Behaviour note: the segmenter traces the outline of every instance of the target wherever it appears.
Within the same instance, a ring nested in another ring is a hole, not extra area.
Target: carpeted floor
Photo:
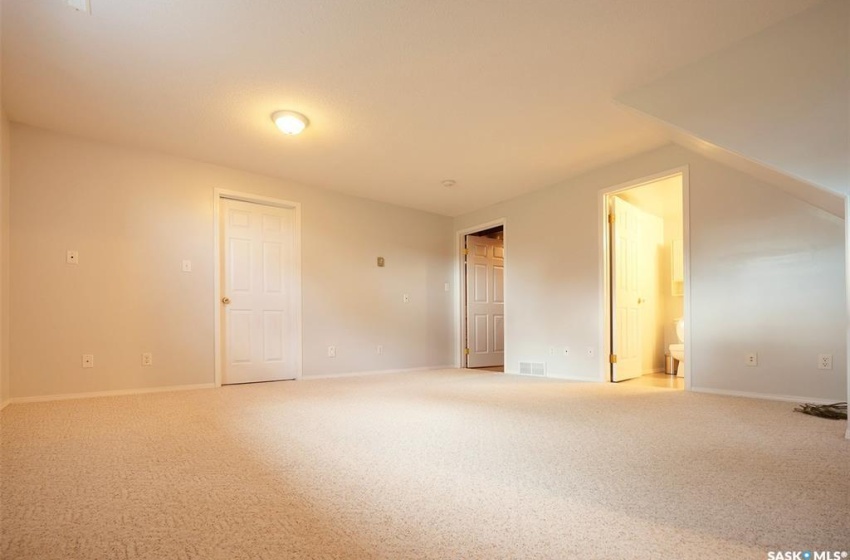
[[[2,559],[274,559],[299,558],[471,559],[524,558],[557,559],[768,558],[768,551],[850,550],[850,442],[843,439],[845,424],[793,413],[791,404],[698,394],[629,384],[583,384],[470,371],[443,371],[239,386],[218,389],[9,406],[2,413],[2,479]]]

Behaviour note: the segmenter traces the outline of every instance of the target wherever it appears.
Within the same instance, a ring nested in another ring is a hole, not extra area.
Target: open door
[[[615,196],[610,198],[609,217],[611,318],[611,381],[617,382],[641,376],[642,370],[640,350],[640,316],[639,307],[642,302],[640,298],[639,253],[640,219],[639,210],[623,200]]]
[[[300,280],[296,270],[296,209],[221,198],[220,250],[222,255],[221,298],[222,384],[231,384],[294,379],[298,377],[300,328],[297,318],[297,296]]]
[[[504,364],[504,240],[470,235],[466,235],[466,272],[467,368],[500,366]]]

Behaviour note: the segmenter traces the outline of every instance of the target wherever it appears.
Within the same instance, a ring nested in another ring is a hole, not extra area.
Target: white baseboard
[[[505,371],[505,375],[514,375],[523,377],[540,378],[545,378],[566,381],[596,383],[600,382],[599,378],[591,378],[575,376],[572,375],[547,372],[546,375],[540,376],[521,374],[517,372],[513,372]]]
[[[377,370],[364,371],[314,375],[302,375],[301,380],[313,380],[354,377],[378,375],[382,374],[403,373],[407,373],[438,370],[443,369],[457,369],[455,366],[448,365],[444,366],[432,366],[413,368]]]
[[[174,386],[166,386],[147,388],[80,393],[68,394],[60,394],[26,397],[19,397],[10,399],[6,404],[19,404],[68,400],[91,398],[117,396],[178,391],[202,389],[215,388],[215,383],[207,383],[203,384]]]
[[[739,397],[778,401],[799,403],[830,404],[840,401],[842,399],[827,399],[811,397],[784,395],[769,394],[749,392],[725,390],[709,388],[691,387],[692,392],[715,394],[719,395]]]

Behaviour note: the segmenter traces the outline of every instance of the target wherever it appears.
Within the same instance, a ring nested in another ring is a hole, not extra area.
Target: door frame
[[[598,196],[599,238],[599,253],[600,257],[599,272],[600,311],[600,323],[602,327],[599,340],[600,355],[598,364],[599,370],[599,382],[610,382],[611,326],[610,285],[610,256],[608,212],[608,200],[611,195],[677,175],[682,176],[682,194],[684,290],[683,315],[685,334],[684,344],[689,355],[693,355],[691,320],[690,238],[689,185],[689,165],[684,165],[599,190]],[[685,381],[684,386],[685,390],[691,390],[691,386],[699,386],[693,383],[692,360],[687,358],[683,365]]]
[[[505,231],[503,242],[506,257],[504,262],[507,262],[507,221],[504,217],[463,229],[457,230],[455,251],[456,259],[455,264],[456,272],[455,276],[456,280],[455,294],[456,304],[455,329],[456,357],[456,368],[466,368],[467,360],[464,350],[467,336],[467,330],[465,318],[466,301],[465,261],[463,252],[466,236],[472,234],[496,227],[502,226]],[[508,342],[507,331],[507,263],[505,265],[505,326],[505,355],[507,355]]]
[[[273,207],[293,209],[295,213],[294,228],[294,255],[295,269],[292,276],[293,284],[291,303],[295,315],[296,333],[296,353],[295,358],[296,380],[302,377],[303,360],[302,331],[302,298],[301,287],[302,277],[301,268],[302,264],[301,251],[301,203],[245,192],[214,188],[214,296],[213,300],[214,310],[214,382],[216,387],[222,387],[222,367],[223,339],[221,312],[221,290],[222,256],[220,219],[221,215],[221,200],[225,199],[253,203]]]

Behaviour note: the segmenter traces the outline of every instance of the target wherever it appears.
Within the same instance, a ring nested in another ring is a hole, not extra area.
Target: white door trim
[[[685,333],[685,347],[688,354],[693,355],[691,339],[691,301],[689,203],[689,167],[685,165],[600,190],[598,195],[599,237],[599,250],[600,260],[599,271],[600,321],[601,329],[599,341],[600,354],[598,363],[599,381],[608,382],[610,378],[609,356],[611,351],[609,331],[611,327],[609,289],[608,281],[609,275],[609,235],[607,197],[617,192],[660,180],[672,176],[682,174],[684,279],[684,310],[683,314]],[[683,364],[685,380],[685,390],[690,390],[694,384],[690,359],[686,359]]]
[[[221,319],[221,281],[220,208],[222,199],[235,200],[282,208],[289,208],[295,210],[294,241],[294,258],[295,266],[292,296],[292,308],[295,314],[296,334],[296,379],[300,379],[302,375],[302,322],[301,269],[301,203],[249,193],[215,188],[214,193],[214,351],[214,385],[220,388],[222,379],[222,346]]]
[[[456,358],[455,367],[460,368],[466,367],[466,358],[464,352],[466,337],[466,323],[464,319],[464,314],[466,303],[466,286],[464,280],[464,256],[462,251],[464,247],[466,235],[471,234],[500,226],[507,230],[505,217],[494,220],[456,231],[455,259],[455,276],[456,280],[454,293],[456,302],[455,319],[455,352]],[[507,276],[507,263],[505,273],[505,323],[506,327],[505,338],[505,352],[506,356],[509,343],[507,333],[507,287],[508,283]],[[504,237],[504,249],[507,262],[508,248],[507,232]]]

